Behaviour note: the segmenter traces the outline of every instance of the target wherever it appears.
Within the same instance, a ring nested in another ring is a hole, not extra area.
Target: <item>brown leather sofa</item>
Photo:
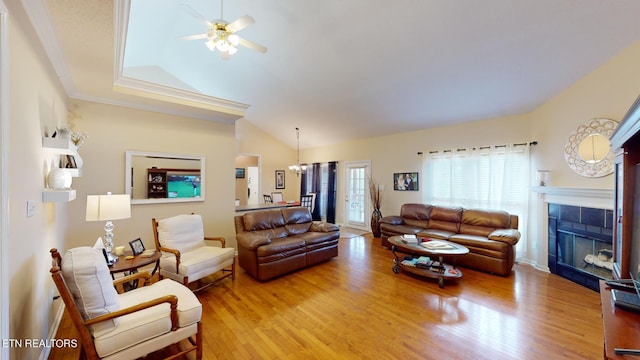
[[[484,210],[466,209],[459,207],[448,207],[434,206],[427,204],[403,204],[399,216],[387,216],[381,219],[381,241],[383,246],[390,248],[389,237],[397,235],[414,234],[418,237],[423,237],[446,240],[466,246],[469,250],[468,254],[457,258],[458,265],[504,276],[509,275],[515,262],[515,246],[521,237],[518,229],[518,217],[501,210]]]
[[[262,281],[271,279],[280,275],[325,261],[338,255],[339,227],[335,224],[313,221],[309,209],[305,207],[291,207],[278,209],[251,211],[235,217],[236,240],[238,244],[239,264],[244,270],[255,278]]]

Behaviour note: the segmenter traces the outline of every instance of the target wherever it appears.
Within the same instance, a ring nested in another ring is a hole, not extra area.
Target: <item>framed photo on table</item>
[[[407,172],[405,173],[394,173],[393,178],[394,190],[403,191],[419,191],[419,177],[418,172]]]
[[[284,189],[285,187],[285,171],[283,170],[276,170],[275,173],[275,188],[278,189]]]
[[[143,253],[145,250],[145,248],[143,243],[140,238],[138,238],[129,242],[131,248],[134,256]]]

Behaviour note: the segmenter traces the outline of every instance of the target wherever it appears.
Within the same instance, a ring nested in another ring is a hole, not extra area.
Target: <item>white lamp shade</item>
[[[86,221],[104,221],[130,218],[131,216],[130,195],[126,194],[116,195],[107,194],[109,195],[87,195]]]

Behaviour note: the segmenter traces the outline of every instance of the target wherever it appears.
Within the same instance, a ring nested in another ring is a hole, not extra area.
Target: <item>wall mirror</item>
[[[613,172],[613,154],[609,140],[618,124],[618,122],[610,119],[593,119],[581,125],[571,134],[564,150],[565,159],[570,168],[579,175],[587,177],[603,177]]]
[[[136,151],[128,150],[126,154],[125,169],[125,192],[131,195],[131,204],[144,204],[205,201],[205,156]]]

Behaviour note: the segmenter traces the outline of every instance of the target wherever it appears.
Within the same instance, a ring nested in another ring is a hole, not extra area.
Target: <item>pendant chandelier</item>
[[[293,165],[289,166],[289,169],[292,174],[295,173],[298,178],[302,172],[303,174],[306,170],[306,165],[300,165],[299,156],[299,129],[300,128],[296,127],[297,139],[297,161],[295,165]]]

